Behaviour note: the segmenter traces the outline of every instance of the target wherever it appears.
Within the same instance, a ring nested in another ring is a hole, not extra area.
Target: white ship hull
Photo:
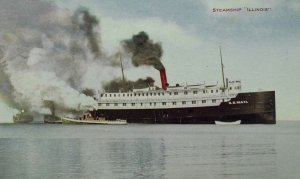
[[[241,124],[241,120],[237,120],[239,121],[229,122],[215,121],[215,124],[222,125],[236,125]]]

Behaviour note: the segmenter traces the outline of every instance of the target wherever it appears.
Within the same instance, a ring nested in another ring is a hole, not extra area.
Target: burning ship
[[[223,85],[207,85],[203,84],[195,85],[181,85],[169,86],[167,80],[166,72],[165,68],[159,69],[162,87],[158,89],[153,86],[142,89],[134,89],[128,92],[107,93],[109,92],[100,93],[98,99],[98,109],[92,112],[92,116],[103,116],[107,119],[111,120],[118,119],[125,119],[129,123],[174,124],[214,124],[219,121],[228,123],[237,121],[241,121],[241,124],[276,124],[275,95],[275,91],[242,92],[241,81],[235,81],[225,80],[222,60],[221,49],[220,50]]]
[[[33,117],[29,112],[24,110],[23,108],[20,113],[14,115],[13,118],[13,122],[16,123],[29,123],[33,121]]]

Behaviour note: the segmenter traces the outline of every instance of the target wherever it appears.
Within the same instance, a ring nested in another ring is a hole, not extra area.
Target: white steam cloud
[[[96,44],[100,34],[95,32],[98,24],[94,23],[75,21],[77,12],[75,13],[60,9],[48,2],[37,0],[24,1],[16,0],[1,0],[0,3],[0,69],[0,95],[9,106],[16,109],[25,109],[34,114],[48,113],[50,111],[45,108],[44,100],[49,100],[54,102],[56,106],[58,115],[76,114],[77,112],[94,109],[97,104],[93,97],[87,96],[81,92],[87,89],[92,90],[95,92],[102,87],[100,82],[111,80],[114,76],[106,74],[114,74],[115,67],[108,63],[109,59],[103,54],[99,42],[99,48]],[[81,10],[82,14],[89,15],[88,21],[95,17],[90,15],[87,10]],[[82,27],[87,24],[87,28]]]

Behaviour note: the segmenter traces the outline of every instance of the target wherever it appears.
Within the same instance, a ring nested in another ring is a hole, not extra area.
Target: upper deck
[[[211,106],[218,105],[222,102],[228,101],[232,98],[236,96],[241,90],[241,81],[229,81],[227,87],[220,86],[216,85],[207,85],[203,84],[197,85],[181,85],[171,86],[166,89],[167,90],[159,89],[156,87],[152,87],[141,89],[135,89],[132,91],[127,92],[111,93],[100,93],[99,95],[98,104],[99,108],[110,109],[153,108],[165,108],[188,107],[207,106]]]

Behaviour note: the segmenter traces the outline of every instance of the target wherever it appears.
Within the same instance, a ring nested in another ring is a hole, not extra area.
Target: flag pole
[[[220,54],[221,63],[222,75],[223,83],[223,87],[226,88],[225,85],[224,72],[224,67],[223,63],[222,58],[221,46],[219,46]]]

